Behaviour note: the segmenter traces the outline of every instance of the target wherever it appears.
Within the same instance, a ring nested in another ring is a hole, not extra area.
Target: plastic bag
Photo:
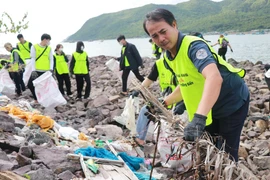
[[[15,93],[15,85],[11,78],[10,77],[10,76],[7,70],[5,69],[1,69],[0,72],[0,93],[1,93],[8,96],[10,95],[14,95]]]
[[[124,109],[124,110],[121,115],[122,116],[118,116],[114,117],[114,121],[115,120],[119,123],[126,126],[130,131],[131,135],[135,135],[136,133],[135,115],[135,111],[134,100],[131,95],[127,100],[126,98],[126,103]]]
[[[171,124],[162,120],[161,121],[161,128],[159,140],[158,145],[158,150],[160,154],[160,157],[162,165],[166,167],[175,168],[180,172],[187,170],[187,167],[190,167],[192,160],[191,152],[188,153],[183,156],[175,154],[170,157],[171,154],[176,153],[177,150],[181,140],[180,140],[183,135],[178,130],[174,130],[171,126]],[[184,154],[187,150],[186,148],[182,148],[181,154]],[[174,146],[175,146],[174,150],[170,149]],[[166,165],[166,162],[169,157],[169,160]]]
[[[80,132],[76,130],[71,127],[60,127],[59,132],[61,135],[62,136],[67,139],[73,139],[78,140],[79,133]]]
[[[30,62],[31,62],[31,59],[29,59],[25,60],[26,64],[25,62],[26,65],[25,70],[23,74],[23,80],[26,85],[27,85],[31,75],[32,71],[32,66]]]
[[[43,106],[49,108],[53,108],[57,106],[66,104],[67,102],[59,90],[57,84],[55,80],[52,76],[52,73],[48,71],[47,72],[43,74],[35,80],[34,79],[33,83],[35,87],[35,91],[37,98],[38,102]]]
[[[123,70],[119,71],[119,62],[116,60],[112,58],[113,59],[111,59],[104,64],[110,69],[110,70],[114,72],[114,74],[116,74],[118,78],[122,81],[122,75],[123,71],[121,71]],[[132,79],[136,77],[132,71],[131,70],[128,77],[127,86],[129,86],[131,84],[132,80]]]

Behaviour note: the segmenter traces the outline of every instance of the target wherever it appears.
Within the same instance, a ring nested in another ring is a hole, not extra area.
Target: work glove
[[[175,115],[179,115],[183,114],[186,109],[184,102],[185,101],[181,101],[177,103],[173,110],[173,114]]]
[[[3,60],[1,62],[2,67],[3,65],[4,67],[7,63],[7,61]]]
[[[184,136],[186,141],[193,141],[200,137],[203,133],[205,126],[207,117],[199,114],[195,113],[193,118],[191,122],[184,128]]]
[[[38,73],[36,71],[32,71],[31,76],[31,77],[34,81],[37,77],[38,79]]]
[[[133,90],[130,94],[131,97],[132,95],[132,98],[137,97],[138,97],[138,96],[140,93],[141,92],[137,90]]]
[[[162,93],[162,97],[165,97],[172,93],[172,88],[168,86]]]
[[[233,49],[231,49],[231,52],[233,52]]]

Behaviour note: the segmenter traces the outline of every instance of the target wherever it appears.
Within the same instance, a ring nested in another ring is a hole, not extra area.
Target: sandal
[[[141,151],[142,150],[144,149],[144,145],[139,144],[139,143],[140,142],[136,141],[136,137],[132,137],[134,142],[135,142],[136,145],[140,147]]]

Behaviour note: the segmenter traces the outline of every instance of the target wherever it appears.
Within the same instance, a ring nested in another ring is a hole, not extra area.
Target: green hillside
[[[240,31],[247,31],[257,29],[270,29],[270,0],[226,0],[219,2],[215,2],[208,0],[190,0],[190,1],[177,4],[178,5],[159,5],[151,4],[136,8],[120,11],[120,12],[104,14],[90,19],[75,33],[65,40],[71,42],[80,40],[87,41],[106,39],[115,39],[120,34],[124,34],[127,38],[146,37],[145,33],[142,26],[145,15],[149,12],[157,8],[165,8],[173,12],[177,20],[179,28],[182,32],[199,31],[203,32],[222,31],[227,31],[231,30]]]

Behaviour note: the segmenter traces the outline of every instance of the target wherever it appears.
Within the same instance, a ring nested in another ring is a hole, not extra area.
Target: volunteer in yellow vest
[[[229,153],[238,162],[238,153],[241,131],[248,112],[249,102],[249,93],[248,88],[242,78],[245,72],[240,69],[235,69],[219,56],[213,50],[203,39],[191,36],[186,36],[178,30],[177,24],[173,14],[169,11],[165,9],[157,9],[148,13],[143,24],[145,31],[153,40],[157,45],[166,50],[165,55],[166,60],[178,78],[179,85],[174,92],[164,99],[167,106],[183,99],[185,103],[189,117],[190,123],[185,127],[184,132],[185,140],[189,140],[193,141],[201,136],[204,130],[208,131],[212,135],[219,134],[225,139],[226,143],[225,151]]]
[[[14,81],[16,89],[17,96],[18,96],[22,95],[22,91],[25,91],[25,85],[21,76],[22,72],[21,72],[25,65],[24,60],[19,50],[17,49],[12,47],[11,43],[5,43],[4,48],[11,53],[10,60],[11,61],[6,64],[6,68],[8,69],[10,77]]]
[[[152,54],[155,56],[157,60],[160,59],[162,52],[162,48],[158,47],[155,43],[154,44],[151,38],[149,41],[152,45]]]
[[[158,79],[160,88],[161,88],[162,96],[165,97],[171,93],[175,88],[177,85],[177,81],[176,81],[174,76],[171,71],[167,69],[163,58],[157,60],[153,66],[150,73],[146,79],[141,84],[145,87],[149,87],[152,83]],[[150,110],[149,105],[146,105],[141,108],[137,121],[136,125],[137,137],[135,140],[139,146],[143,146],[145,144],[145,140],[149,125],[149,121],[153,118],[150,113],[148,113]],[[182,114],[186,108],[182,100],[181,102],[177,103],[176,107],[174,109],[174,114]],[[171,108],[173,107],[168,107]]]
[[[225,36],[221,34],[219,40],[218,38],[218,42],[212,45],[212,47],[216,45],[219,45],[220,46],[218,50],[218,55],[219,55],[225,60],[226,60],[226,56],[225,56],[227,52],[227,47],[229,46],[232,53],[233,51],[233,50],[227,38],[223,37]]]
[[[83,98],[85,99],[89,99],[90,95],[91,87],[91,81],[89,72],[90,70],[88,58],[88,56],[86,52],[84,50],[85,47],[83,42],[82,41],[78,41],[77,43],[76,50],[77,51],[72,54],[72,58],[70,64],[70,73],[75,75],[76,79],[77,89],[77,95],[76,100],[81,100],[82,98],[82,92],[84,84],[84,80],[86,82],[86,86],[84,96]]]
[[[63,46],[62,44],[58,44],[56,47],[54,57],[54,61],[55,71],[56,77],[58,81],[58,86],[60,91],[64,97],[68,98],[68,96],[72,95],[71,88],[71,84],[69,74],[68,59],[67,57],[63,51]],[[64,81],[65,83],[67,93],[67,96],[65,95],[64,88]]]
[[[25,61],[26,59],[30,59],[31,58],[30,56],[30,52],[32,45],[32,43],[25,40],[22,34],[18,34],[17,37],[17,38],[19,41],[17,44],[17,49],[22,53],[20,54],[24,57]]]
[[[123,96],[128,95],[127,88],[127,82],[130,71],[132,71],[136,77],[140,82],[143,82],[144,78],[139,72],[139,67],[143,68],[144,67],[143,64],[141,57],[135,45],[128,42],[126,40],[124,35],[120,35],[117,39],[117,40],[121,46],[122,45],[121,53],[121,57],[118,58],[120,67],[118,68],[121,70],[123,70],[122,77],[122,92],[119,94],[125,95]]]
[[[29,65],[31,65],[33,70],[30,78],[28,82],[28,88],[30,89],[36,104],[37,102],[37,98],[35,92],[35,88],[33,84],[33,81],[37,78],[43,74],[48,71],[51,71],[53,74],[54,63],[53,56],[53,52],[50,46],[49,47],[51,38],[52,37],[48,34],[43,34],[41,37],[41,42],[38,44],[33,45],[31,48],[31,61]]]

